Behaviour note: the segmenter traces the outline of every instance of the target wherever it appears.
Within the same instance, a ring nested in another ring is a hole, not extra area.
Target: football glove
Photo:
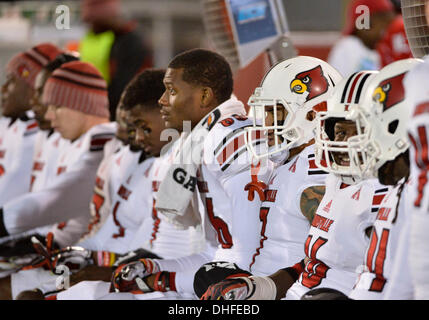
[[[147,285],[144,279],[151,274],[159,272],[159,266],[154,260],[150,259],[142,259],[126,264],[120,265],[114,272],[112,278],[111,284],[114,291],[119,292],[145,293],[154,291]]]
[[[58,265],[64,265],[68,267],[70,271],[75,272],[80,270],[89,265],[94,264],[93,256],[92,255],[92,251],[76,246],[70,246],[60,250],[53,255],[52,260],[52,266],[54,270]]]
[[[239,277],[235,278],[229,278],[217,283],[210,286],[200,299],[202,300],[244,300],[249,299],[252,295],[255,288],[252,280],[248,277]]]

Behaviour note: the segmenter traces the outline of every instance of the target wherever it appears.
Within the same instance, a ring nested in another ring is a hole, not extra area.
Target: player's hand
[[[245,277],[239,277],[235,278],[226,279],[210,286],[200,299],[202,300],[246,300],[252,295],[254,286],[249,278]]]
[[[92,251],[76,246],[70,246],[56,252],[52,258],[52,265],[54,270],[58,265],[63,265],[67,266],[70,270],[75,272],[80,270],[86,267],[86,266],[94,264],[93,256]]]
[[[159,267],[155,261],[151,259],[140,259],[140,260],[119,266],[114,272],[112,278],[111,284],[114,291],[119,292],[124,292],[141,293],[152,292],[153,290],[147,283],[145,279],[148,276],[159,271]]]

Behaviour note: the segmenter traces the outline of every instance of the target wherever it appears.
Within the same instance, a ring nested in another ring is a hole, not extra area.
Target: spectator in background
[[[328,57],[328,63],[338,70],[345,78],[354,72],[362,70],[376,70],[380,69],[380,59],[379,55],[375,49],[377,44],[383,36],[386,29],[395,17],[393,6],[390,0],[352,0],[347,9],[347,18],[345,27],[343,31],[343,36],[333,47]],[[364,6],[369,9],[369,29],[361,28],[358,27],[356,21],[365,21],[363,14],[367,12]]]
[[[383,37],[377,45],[376,49],[380,56],[381,68],[395,61],[403,59],[412,58],[413,56],[410,48],[408,42],[405,30],[403,18],[401,12],[401,5],[399,0],[391,0],[395,10],[396,16],[387,28],[385,33]]]
[[[108,84],[108,93],[110,113],[111,120],[114,120],[116,113],[116,108],[123,90],[130,80],[140,71],[148,67],[152,66],[152,58],[151,51],[145,42],[143,37],[137,28],[137,23],[130,21],[126,21],[121,17],[120,8],[120,0],[81,0],[81,12],[82,20],[89,25],[89,30],[79,44],[79,50],[81,61],[90,62],[99,70]]]

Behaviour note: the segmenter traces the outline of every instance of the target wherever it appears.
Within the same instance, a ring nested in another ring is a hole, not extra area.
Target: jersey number
[[[258,256],[260,254],[260,250],[263,248],[264,242],[267,238],[265,234],[267,222],[267,219],[270,208],[265,207],[261,207],[260,210],[259,218],[262,224],[260,235],[261,237],[260,242],[260,246],[256,249],[256,253],[253,255],[252,260],[252,261],[249,267],[251,268],[252,266],[255,262],[256,256]]]
[[[220,122],[224,127],[228,127],[232,125],[234,122],[233,118],[226,118]],[[248,118],[244,116],[237,115],[233,115],[233,116],[236,120],[243,121],[247,120]]]
[[[212,198],[206,198],[206,206],[209,219],[212,225],[217,233],[218,239],[222,247],[222,248],[227,249],[231,248],[233,246],[232,237],[229,231],[228,226],[225,222],[225,221],[218,217],[214,215]]]
[[[310,259],[306,264],[302,276],[302,284],[306,287],[311,289],[321,284],[322,279],[326,278],[326,274],[329,268],[322,262],[317,260],[316,257],[317,252],[327,241],[327,239],[320,237],[310,246],[311,241],[313,236],[309,235],[305,243],[305,253]]]
[[[389,236],[389,229],[383,229],[379,240],[375,228],[372,234],[370,244],[367,254],[367,259],[366,263],[369,271],[375,273],[376,276],[373,280],[369,289],[371,291],[381,292],[387,280],[383,277],[384,264],[386,256],[386,252],[387,244]],[[374,268],[373,267],[374,257],[375,255],[375,259]],[[378,245],[378,250],[377,254],[375,253]]]

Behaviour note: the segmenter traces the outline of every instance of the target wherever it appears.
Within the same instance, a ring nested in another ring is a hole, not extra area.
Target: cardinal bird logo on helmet
[[[402,84],[403,79],[406,73],[403,73],[398,75],[380,82],[380,83],[373,93],[373,100],[380,102],[383,106],[383,111],[384,111],[395,105],[400,102],[404,99],[404,88]]]
[[[305,92],[309,92],[305,100],[308,101],[328,91],[328,81],[323,73],[322,67],[319,65],[312,69],[297,74],[290,84],[290,88],[292,92],[299,94],[304,94]]]

